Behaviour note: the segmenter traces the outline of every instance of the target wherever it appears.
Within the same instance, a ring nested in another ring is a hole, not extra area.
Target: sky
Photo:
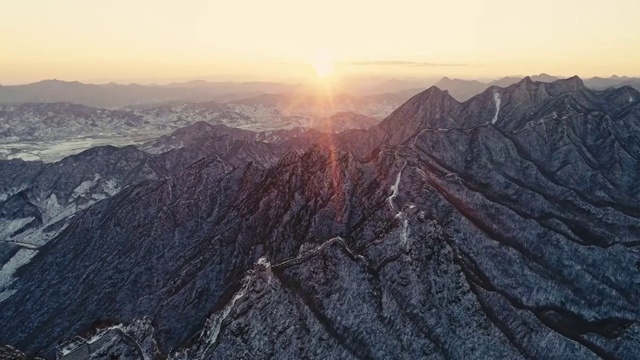
[[[512,75],[547,73],[559,76],[581,76],[640,75],[640,0],[448,0],[397,0],[389,1],[331,0],[315,1],[293,0],[236,0],[230,1],[194,0],[0,0],[0,85],[26,83],[51,78],[92,82],[166,82],[199,78],[242,81],[299,81],[328,73],[335,77],[364,76],[398,78],[440,77],[488,78]]]

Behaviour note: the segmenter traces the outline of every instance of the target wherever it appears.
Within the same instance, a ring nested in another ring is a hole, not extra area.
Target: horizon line
[[[193,78],[182,80],[167,80],[167,82],[134,80],[130,82],[119,80],[69,80],[54,78],[45,78],[36,81],[16,83],[0,83],[0,87],[11,87],[32,85],[49,81],[55,81],[63,83],[77,83],[85,85],[90,85],[103,86],[108,85],[131,86],[135,85],[152,87],[153,86],[161,87],[173,85],[178,85],[199,82],[214,84],[251,84],[249,83],[299,86],[310,82],[281,80],[206,80],[207,75],[202,77]],[[356,77],[357,81],[368,80],[391,81],[419,81],[423,79],[437,80],[438,81],[445,79],[467,81],[476,81],[488,84],[493,81],[509,78],[516,78],[523,79],[526,77],[548,76],[560,79],[564,79],[576,76],[583,80],[600,79],[613,79],[615,78],[633,80],[640,80],[640,75],[619,75],[615,73],[609,76],[603,75],[599,75],[584,77],[577,74],[569,75],[553,75],[543,72],[538,74],[526,75],[516,74],[500,76],[474,77],[454,77],[446,75],[438,76],[411,77],[377,76],[365,77],[367,76],[348,76],[343,78],[352,81]]]

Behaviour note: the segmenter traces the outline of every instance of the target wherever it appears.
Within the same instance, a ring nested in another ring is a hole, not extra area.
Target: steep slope
[[[344,222],[354,223],[359,220],[358,214],[367,208],[354,205],[370,198],[361,191],[371,191],[378,186],[364,186],[377,178],[356,173],[354,181],[363,181],[362,187],[344,191],[346,199],[334,197],[335,180],[343,184],[339,173],[349,169],[327,167],[330,160],[323,150],[314,150],[304,156],[305,161],[299,161],[297,157],[287,157],[274,169],[262,171],[251,165],[233,169],[216,158],[206,159],[191,166],[172,180],[131,188],[111,199],[94,205],[66,232],[51,243],[28,267],[48,268],[47,279],[39,279],[39,284],[50,283],[47,287],[29,290],[28,299],[20,297],[20,286],[32,283],[22,277],[16,285],[17,293],[6,300],[6,313],[13,317],[23,317],[22,311],[38,308],[38,313],[16,333],[35,346],[54,346],[50,341],[75,332],[111,311],[113,317],[129,321],[163,305],[166,313],[155,318],[165,351],[183,342],[196,331],[208,312],[242,273],[252,266],[258,255],[271,254],[274,259],[290,257],[297,251],[296,239],[303,238],[313,242],[345,229]],[[34,292],[65,291],[69,307],[88,306],[84,315],[61,312],[53,306],[41,306],[34,304],[11,308],[11,303],[38,302],[52,295],[36,296]],[[119,272],[124,279],[115,279],[112,267],[136,268],[139,260],[148,265],[133,272],[143,277],[132,276],[129,271]],[[46,325],[51,315],[60,316],[63,326],[52,328]],[[85,289],[88,285],[97,294],[91,305],[86,303]],[[133,304],[127,300],[136,293],[146,293],[147,300]],[[353,161],[342,155],[343,166]],[[74,260],[80,254],[90,262]],[[112,284],[129,284],[114,290]],[[55,275],[61,270],[66,274],[64,278]],[[283,206],[274,210],[274,202]],[[183,312],[187,303],[191,311]]]
[[[151,155],[132,147],[119,148],[111,147],[95,148],[52,164],[16,160],[0,161],[0,173],[5,174],[0,181],[0,299],[4,299],[15,293],[11,286],[14,282],[16,272],[34,257],[46,243],[65,230],[78,215],[96,203],[115,195],[124,189],[150,180],[155,181],[166,179],[190,165],[206,157],[216,156],[230,166],[251,163],[256,167],[263,168],[272,165],[285,153],[291,151],[301,151],[310,144],[296,139],[280,144],[269,144],[255,140],[257,133],[200,123],[184,130],[192,134],[193,141],[175,150],[168,149],[157,155]],[[228,133],[244,134],[241,139],[230,137]],[[207,131],[197,131],[203,126]],[[197,135],[207,134],[204,138]]]
[[[95,327],[98,320],[127,324],[145,321],[144,331],[124,331],[138,344],[157,344],[159,351],[170,359],[267,358],[381,358],[636,359],[640,354],[640,271],[637,235],[640,231],[640,93],[630,88],[592,91],[576,77],[551,83],[534,82],[528,77],[506,88],[493,87],[462,104],[435,87],[415,96],[370,131],[356,130],[332,136],[300,137],[313,147],[274,153],[272,161],[259,166],[253,157],[239,157],[235,163],[214,152],[166,179],[142,182],[88,208],[18,272],[11,296],[2,301],[0,342],[51,357],[58,342]],[[185,154],[209,146],[206,134],[179,150]],[[237,139],[251,134],[229,130],[218,138]],[[153,346],[143,345],[140,354],[152,353]]]

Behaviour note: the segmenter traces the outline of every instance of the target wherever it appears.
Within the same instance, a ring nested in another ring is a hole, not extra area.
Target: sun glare
[[[315,71],[317,76],[320,78],[325,78],[331,75],[334,69],[333,62],[329,56],[325,53],[321,53],[316,56],[311,62],[311,64]]]

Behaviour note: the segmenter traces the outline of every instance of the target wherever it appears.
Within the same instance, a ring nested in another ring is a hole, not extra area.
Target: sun
[[[322,79],[326,78],[332,74],[334,70],[334,65],[332,60],[327,53],[320,53],[313,59],[310,62],[315,71],[317,76]]]

